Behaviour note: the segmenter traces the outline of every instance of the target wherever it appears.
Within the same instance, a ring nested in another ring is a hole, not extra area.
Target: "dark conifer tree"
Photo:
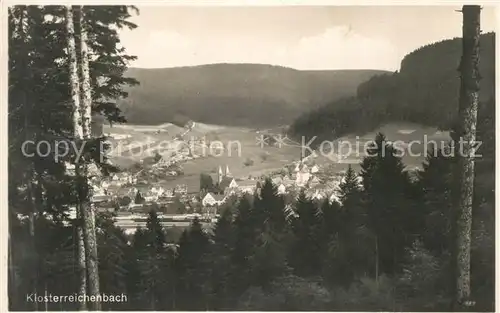
[[[260,225],[260,233],[257,239],[257,243],[254,256],[254,267],[253,277],[257,285],[266,286],[276,277],[278,277],[289,271],[287,259],[287,250],[291,235],[285,211],[285,203],[283,198],[277,194],[277,189],[270,179],[266,179],[261,189],[260,196],[255,198],[252,212],[255,219]]]
[[[234,292],[231,288],[232,279],[239,277],[238,273],[233,271],[231,258],[234,245],[234,234],[232,221],[233,219],[232,209],[226,208],[222,213],[217,222],[214,229],[213,239],[214,243],[211,248],[210,253],[210,263],[211,271],[210,275],[211,289],[211,299],[210,303],[211,309],[224,309],[229,304]]]
[[[164,294],[165,290],[168,290],[168,286],[172,283],[170,263],[168,257],[166,246],[165,234],[155,211],[151,211],[147,220],[147,226],[144,230],[138,229],[134,237],[133,249],[136,255],[137,267],[139,278],[137,290],[141,293],[135,296],[147,307],[156,310],[164,308],[167,300]]]
[[[233,271],[237,273],[239,277],[233,277],[232,286],[236,293],[241,293],[249,287],[253,281],[252,273],[254,264],[253,265],[254,254],[261,225],[258,224],[258,221],[253,211],[252,205],[248,196],[243,196],[238,203],[234,221],[234,245],[232,251],[232,255]]]
[[[179,241],[178,256],[176,260],[176,266],[177,290],[176,292],[177,298],[176,302],[179,310],[207,310],[209,305],[210,287],[210,269],[208,264],[210,248],[209,236],[205,233],[199,220],[195,219],[190,228],[183,233]]]
[[[316,276],[320,274],[323,260],[325,246],[321,244],[328,240],[320,237],[327,234],[321,233],[322,229],[322,216],[319,216],[316,205],[310,200],[306,198],[305,193],[300,193],[296,203],[296,210],[297,216],[293,219],[292,224],[294,239],[291,249],[290,260],[296,274],[303,277]],[[334,225],[330,225],[326,227],[331,227]]]
[[[410,195],[411,185],[408,175],[404,170],[404,166],[394,147],[387,141],[384,135],[379,133],[376,137],[374,142],[367,152],[368,156],[364,158],[361,165],[362,169],[361,175],[364,189],[363,196],[364,205],[369,221],[369,225],[376,237],[374,243],[377,256],[375,267],[379,268],[381,272],[394,274],[397,269],[397,264],[402,261],[406,248],[411,245],[415,235],[415,229],[411,227],[414,222]]]
[[[99,215],[96,221],[96,225],[98,230],[97,235],[98,242],[100,287],[102,293],[121,295],[127,288],[126,277],[129,275],[127,265],[128,249],[131,248],[127,245],[127,241],[123,229],[115,226],[111,215]],[[120,310],[127,309],[127,302],[115,303],[111,303],[102,302],[103,309]]]
[[[451,226],[452,221],[451,210],[452,200],[451,202],[452,173],[453,159],[449,155],[449,151],[445,153],[440,149],[434,151],[430,151],[423,166],[423,170],[418,173],[419,179],[417,183],[420,189],[422,200],[422,207],[426,216],[425,219],[425,228],[421,234],[423,242],[426,248],[437,255],[451,252],[449,249],[451,241]]]

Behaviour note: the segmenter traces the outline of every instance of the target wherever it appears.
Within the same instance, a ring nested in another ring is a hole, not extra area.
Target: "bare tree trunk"
[[[73,14],[71,6],[66,6],[66,24],[68,40],[69,70],[72,103],[73,105],[73,112],[74,140],[77,141],[83,139],[83,131],[81,118],[80,97],[79,93],[80,89],[78,75],[77,58],[75,44],[75,38]],[[79,290],[80,295],[85,296],[87,287],[86,276],[86,270],[85,266],[86,262],[86,254],[83,235],[84,234],[82,218],[83,214],[81,202],[80,198],[76,208],[77,210],[77,233],[78,261],[80,281]],[[87,306],[85,301],[81,301],[79,304],[79,310],[87,310]],[[75,171],[77,178],[80,174],[80,165],[75,161]]]
[[[28,166],[26,179],[27,189],[27,204],[29,207],[29,221],[30,243],[33,255],[31,269],[33,274],[32,283],[33,292],[36,294],[38,285],[39,263],[35,239],[35,223],[37,207],[34,195],[34,167],[31,161]],[[21,55],[22,53],[21,69],[23,73],[23,79],[27,80],[25,86],[28,87],[31,74],[30,70],[28,68],[28,58],[29,52],[27,47],[28,41],[28,32],[26,24],[27,22],[27,16],[26,6],[21,6],[20,11],[18,29],[19,35],[22,41],[23,41]],[[31,113],[30,111],[31,107],[29,105],[31,102],[28,95],[28,91],[25,89],[22,94],[22,104],[24,119],[23,118],[25,141],[32,140],[34,139],[31,124],[29,118]],[[34,310],[38,310],[38,305],[35,301],[33,304]]]
[[[78,261],[79,281],[80,279],[79,291],[78,291],[80,295],[85,295],[87,292],[87,284],[86,261],[86,256],[84,240],[83,227],[82,223],[83,217],[79,209],[77,213],[77,218],[79,222],[76,230],[77,240]],[[82,303],[80,309],[81,310],[87,310],[86,304]]]
[[[81,110],[82,114],[83,137],[86,141],[91,139],[91,115],[92,99],[89,68],[89,59],[87,41],[87,32],[86,25],[84,21],[84,13],[81,6],[79,9],[80,43],[80,65],[82,82],[81,86],[82,94]],[[84,236],[86,244],[87,256],[87,265],[89,289],[89,294],[99,300],[100,293],[97,244],[94,207],[90,204],[90,194],[84,200]],[[86,162],[83,166],[84,183],[88,185],[88,165]],[[92,304],[94,310],[101,310],[101,304],[97,301]],[[89,190],[92,188],[86,188]]]
[[[10,280],[8,286],[8,290],[9,310],[17,306],[19,302],[18,299],[18,295],[16,291],[18,287],[19,283],[18,284],[17,274],[14,266],[13,257],[11,234],[11,229],[9,229],[8,238],[8,258],[9,278]]]
[[[47,282],[45,282],[44,289],[44,293],[45,297],[48,297],[48,293]],[[45,301],[45,310],[47,313],[48,309],[48,301]]]
[[[378,287],[379,281],[379,259],[378,242],[378,237],[379,236],[375,235],[375,278],[377,287]]]
[[[460,65],[461,80],[459,106],[459,119],[457,125],[457,135],[460,139],[459,146],[459,152],[457,156],[456,173],[458,193],[458,210],[456,218],[456,301],[457,310],[461,307],[468,307],[474,305],[470,298],[471,293],[470,282],[470,259],[473,193],[474,177],[474,163],[477,116],[479,93],[479,51],[480,29],[480,6],[474,5],[465,5],[462,10],[463,16],[463,53]]]

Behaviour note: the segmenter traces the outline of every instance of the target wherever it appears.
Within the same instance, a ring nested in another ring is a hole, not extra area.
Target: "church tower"
[[[223,174],[221,166],[219,166],[218,175],[218,181],[219,185],[221,183],[223,178]]]
[[[225,176],[227,177],[231,177],[232,176],[229,170],[229,168],[226,164],[226,171]]]

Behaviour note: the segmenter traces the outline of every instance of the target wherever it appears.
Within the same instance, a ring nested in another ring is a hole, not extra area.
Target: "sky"
[[[377,69],[393,71],[399,69],[401,59],[410,52],[424,45],[445,39],[461,36],[462,15],[458,6],[321,6],[209,7],[139,6],[140,13],[129,20],[139,25],[135,30],[121,30],[121,42],[129,54],[136,55],[139,59],[129,64],[134,67],[153,68],[188,66],[217,63],[254,63],[278,65],[303,70],[340,69]],[[495,8],[485,6],[481,14],[482,32],[493,31],[496,25]]]

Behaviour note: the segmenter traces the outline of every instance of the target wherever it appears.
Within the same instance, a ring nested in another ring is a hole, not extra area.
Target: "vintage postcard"
[[[8,197],[4,240],[8,241],[6,310],[17,311],[454,311],[493,312],[495,308],[495,72],[497,7],[486,4],[411,5],[324,5],[303,3],[266,5],[154,3],[130,2],[123,4],[4,4],[6,82],[8,127],[6,155]]]

